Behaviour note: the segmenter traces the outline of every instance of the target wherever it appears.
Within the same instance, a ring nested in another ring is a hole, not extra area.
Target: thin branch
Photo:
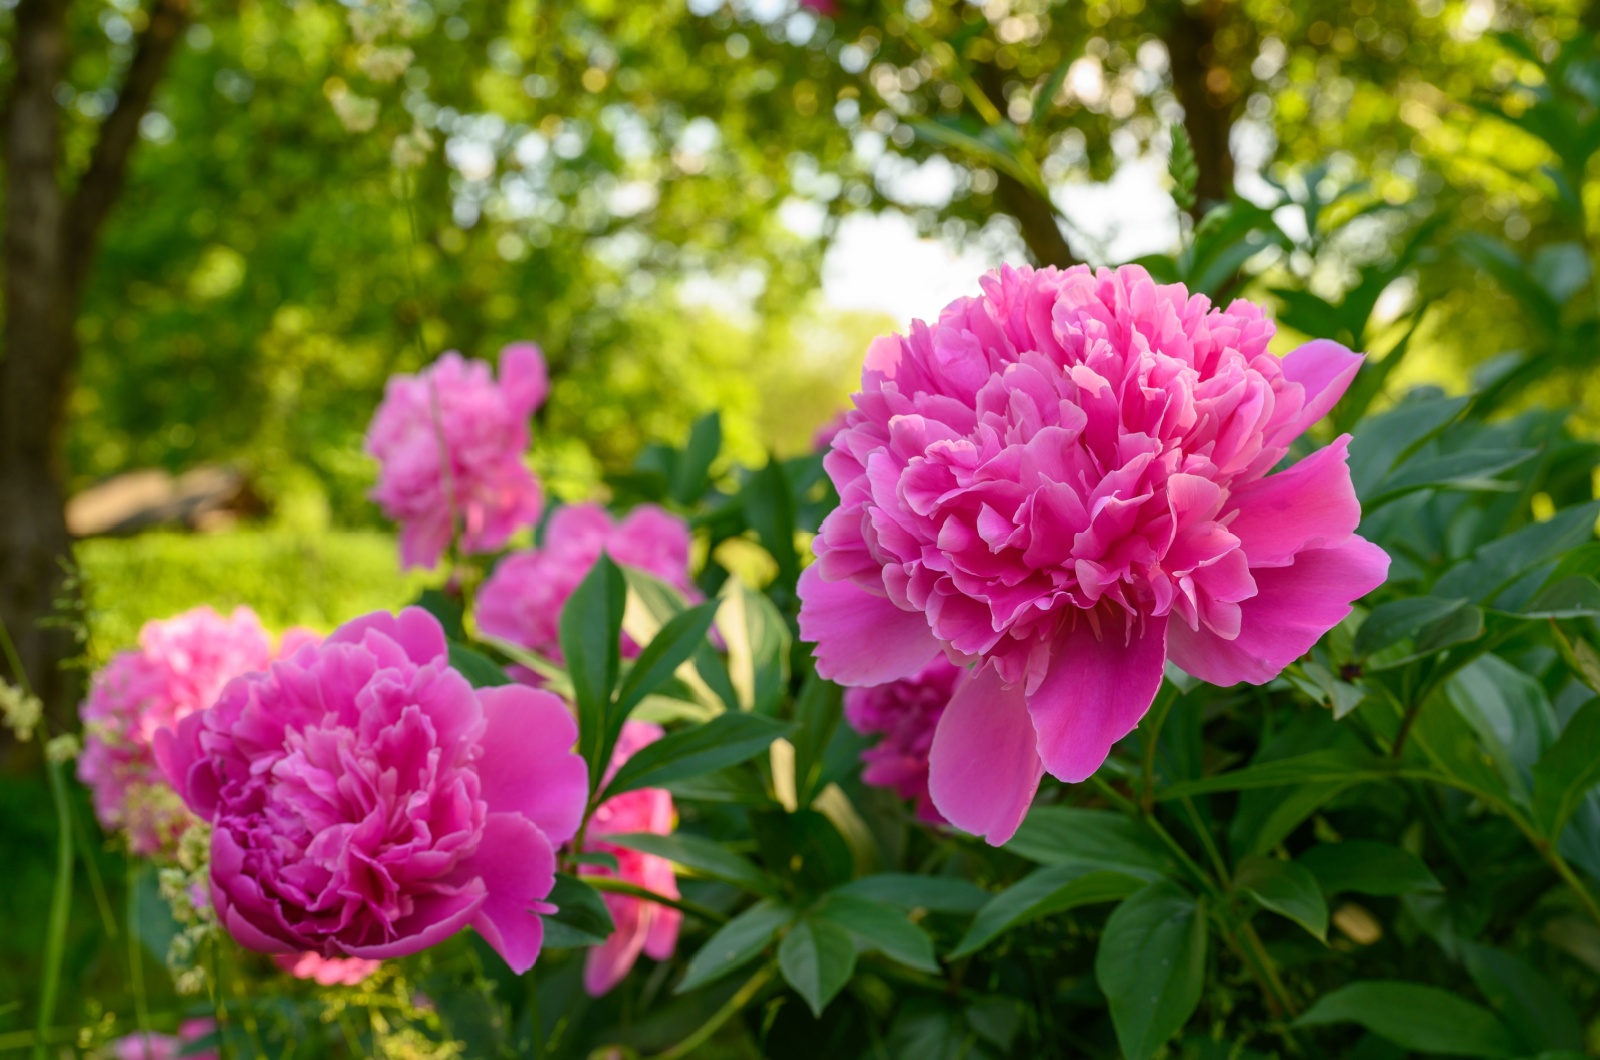
[[[65,217],[68,278],[74,290],[82,287],[91,265],[101,229],[125,186],[128,162],[138,139],[140,124],[149,110],[154,93],[191,17],[191,0],[155,0],[148,13],[148,23],[140,35],[114,109],[102,124],[87,167],[72,198]]]

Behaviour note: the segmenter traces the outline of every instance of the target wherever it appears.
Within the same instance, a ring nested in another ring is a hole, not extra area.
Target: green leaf
[[[1362,623],[1355,636],[1354,649],[1358,656],[1366,657],[1389,646],[1412,638],[1423,628],[1445,617],[1467,605],[1468,601],[1463,598],[1446,599],[1435,596],[1422,596],[1389,601],[1373,609]]]
[[[807,917],[794,926],[780,943],[778,955],[780,969],[786,981],[801,995],[817,1018],[849,980],[854,970],[856,959],[856,947],[851,935],[841,926],[819,917]]]
[[[721,449],[722,435],[720,416],[717,412],[711,412],[697,420],[692,426],[685,447],[677,456],[671,486],[672,498],[680,504],[688,506],[700,499],[708,485],[710,468]]]
[[[1235,870],[1234,887],[1251,895],[1263,907],[1298,923],[1318,939],[1325,942],[1329,916],[1327,905],[1315,876],[1304,867],[1291,861],[1259,856],[1250,856],[1240,860]]]
[[[773,714],[788,687],[791,633],[781,614],[765,594],[750,591],[736,579],[729,579],[722,592],[716,623],[727,645],[729,677],[740,709],[763,714]]]
[[[630,849],[662,857],[691,870],[695,874],[723,881],[758,895],[768,895],[774,890],[766,875],[754,863],[713,840],[689,833],[678,831],[665,835],[654,833],[623,833],[606,835],[606,841]]]
[[[601,801],[624,792],[646,787],[658,787],[668,782],[717,770],[749,759],[762,752],[778,737],[787,735],[792,726],[759,715],[729,712],[719,716],[706,723],[670,733],[640,749],[621,766],[607,787]]]
[[[1359,751],[1328,749],[1285,758],[1178,784],[1157,792],[1158,801],[1219,792],[1314,783],[1352,783],[1389,778],[1404,771],[1398,763]]]
[[[813,915],[845,928],[867,949],[875,950],[887,957],[909,967],[932,974],[940,973],[931,938],[909,920],[901,910],[880,902],[835,890],[829,895]]]
[[[415,604],[433,615],[440,623],[449,641],[467,641],[463,622],[464,614],[463,602],[459,597],[448,594],[436,588],[427,588],[422,591]]]
[[[976,952],[1003,933],[1041,918],[1081,906],[1122,900],[1144,887],[1147,881],[1116,871],[1096,870],[1082,863],[1067,863],[1039,869],[993,897],[977,914],[968,930],[950,956],[954,959]]]
[[[1445,990],[1403,981],[1370,980],[1357,982],[1325,994],[1295,1022],[1295,1026],[1312,1026],[1352,1021],[1406,1049],[1427,1054],[1509,1059],[1518,1053],[1509,1030],[1492,1013]]]
[[[1136,823],[1123,815],[1109,811],[1057,806],[1034,806],[1013,837],[1004,847],[1007,851],[1041,864],[1078,864],[1113,870],[1148,880],[1161,878],[1170,867],[1165,851]]]
[[[800,807],[808,807],[822,787],[824,753],[837,728],[842,713],[842,688],[812,673],[808,675],[794,706],[796,729],[793,739],[794,751],[794,774],[797,803]]]
[[[970,913],[984,906],[992,897],[988,892],[966,879],[950,876],[930,876],[896,873],[882,873],[854,880],[836,889],[834,894],[847,894],[870,899],[908,910],[922,909],[935,912]]]
[[[1418,446],[1441,431],[1467,407],[1469,399],[1465,397],[1424,396],[1427,391],[1417,391],[1391,409],[1367,418],[1355,426],[1349,449],[1349,463],[1353,482],[1358,496],[1367,496],[1396,464]],[[1458,594],[1436,590],[1435,595],[1448,596]]]
[[[1596,518],[1600,515],[1600,500],[1563,509],[1544,522],[1535,522],[1479,548],[1473,556],[1451,568],[1434,585],[1432,594],[1443,597],[1461,596],[1504,609],[1518,610],[1523,601],[1498,599],[1504,590],[1521,576],[1592,540]]]
[[[1579,1019],[1563,996],[1562,988],[1521,958],[1509,953],[1462,939],[1459,944],[1462,956],[1475,985],[1516,1036],[1527,1053],[1549,1050],[1582,1050],[1583,1034]]]
[[[723,925],[689,961],[682,979],[676,988],[675,993],[683,993],[711,982],[741,967],[757,956],[772,940],[780,929],[793,921],[795,910],[764,899]]]
[[[601,894],[577,877],[558,873],[547,900],[557,906],[557,912],[543,916],[545,933],[544,944],[552,948],[572,948],[600,945],[616,928]]]
[[[708,602],[673,616],[643,648],[617,691],[615,708],[612,713],[614,723],[618,728],[638,702],[665,683],[696,651],[704,641],[718,608],[716,602]]]
[[[564,605],[559,620],[559,640],[572,685],[578,713],[580,753],[589,766],[591,791],[599,785],[609,757],[608,708],[619,670],[619,642],[627,590],[621,571],[608,555],[602,554]]]
[[[450,666],[463,676],[475,688],[489,688],[512,684],[511,679],[501,667],[485,656],[464,645],[451,641],[448,645],[448,657]]]
[[[1315,877],[1324,894],[1331,895],[1346,892],[1382,896],[1441,891],[1442,886],[1423,862],[1410,852],[1388,844],[1369,840],[1352,839],[1341,842],[1319,844],[1302,853],[1296,860]]]
[[[1535,820],[1545,837],[1553,841],[1557,839],[1587,793],[1600,783],[1600,698],[1591,699],[1574,714],[1553,744],[1544,753],[1533,767],[1533,801]]]
[[[1568,576],[1549,585],[1534,595],[1518,612],[1523,617],[1533,619],[1565,619],[1600,616],[1600,585],[1594,578],[1585,576]]]
[[[762,545],[778,564],[780,582],[792,592],[799,576],[799,558],[795,548],[794,535],[796,528],[793,495],[782,463],[773,457],[763,469],[753,474],[742,492],[747,523],[756,533]]]
[[[1094,963],[1097,981],[1108,1000],[1117,1039],[1127,1060],[1146,1060],[1185,1025],[1197,1006],[1204,981],[1206,942],[1205,919],[1198,901],[1173,882],[1159,880],[1128,898],[1109,916]]]
[[[815,809],[800,809],[793,812],[772,811],[749,814],[750,826],[766,864],[787,877],[795,888],[803,893],[822,894],[848,881],[854,868],[854,860],[850,846],[838,829],[825,815]]]
[[[1420,457],[1404,462],[1361,498],[1363,514],[1420,489],[1487,490],[1515,490],[1517,485],[1491,477],[1530,461],[1540,452],[1535,449],[1489,449],[1485,450],[1466,450]]]

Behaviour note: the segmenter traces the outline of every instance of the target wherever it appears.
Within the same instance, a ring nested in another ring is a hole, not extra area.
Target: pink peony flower
[[[459,524],[461,549],[468,553],[491,552],[503,546],[513,533],[536,522],[542,507],[538,483],[521,459],[529,444],[529,419],[549,391],[544,359],[535,345],[524,343],[507,346],[501,354],[499,383],[494,382],[488,364],[449,352],[419,375],[391,377],[366,437],[366,451],[381,463],[378,484],[370,495],[401,528],[401,554],[405,567],[435,567]]]
[[[928,783],[929,752],[937,724],[959,681],[968,672],[940,655],[911,677],[881,685],[845,690],[844,717],[861,734],[883,733],[883,739],[861,754],[866,765],[862,778],[867,784],[893,789],[900,798],[914,801],[919,819],[931,824],[947,823],[931,800]]]
[[[841,410],[828,420],[814,432],[812,439],[812,447],[814,451],[824,452],[830,448],[834,438],[848,425],[849,410]]]
[[[313,951],[295,954],[274,954],[273,961],[280,969],[296,978],[314,980],[318,985],[327,986],[339,985],[354,986],[364,981],[378,970],[382,961],[359,958],[327,958]]]
[[[559,617],[563,605],[604,551],[618,564],[639,568],[673,585],[691,599],[699,599],[688,574],[690,534],[684,521],[653,505],[638,506],[618,523],[599,505],[586,503],[563,507],[550,517],[542,548],[512,554],[501,561],[477,594],[477,618],[480,629],[486,634],[560,660]],[[624,638],[624,650],[635,654],[638,648]]]
[[[1302,654],[1387,575],[1388,556],[1354,533],[1361,516],[1346,464],[1347,437],[1270,476],[1294,439],[1325,414],[1352,381],[1363,358],[1330,341],[1310,342],[1281,360],[1266,351],[1274,326],[1249,302],[1217,310],[1179,285],[1159,286],[1138,266],[1093,272],[1082,268],[1004,269],[984,277],[981,296],[951,303],[936,323],[872,343],[850,420],[824,461],[842,499],[814,542],[818,561],[802,575],[800,626],[825,676],[849,685],[874,685],[913,675],[939,653],[977,664],[939,721],[930,752],[930,791],[936,807],[955,825],[999,844],[1015,831],[1045,770],[1070,783],[1087,779],[1143,716],[1160,685],[1166,660],[1213,684],[1265,683]]]
[[[594,864],[580,867],[581,875],[616,877],[670,898],[680,897],[670,861],[600,840],[603,835],[644,832],[667,835],[675,829],[675,810],[670,793],[663,789],[639,789],[615,796],[598,807],[590,820],[586,851],[610,853],[618,859],[618,872]],[[674,953],[682,913],[674,908],[627,895],[608,893],[602,895],[617,928],[601,946],[591,949],[585,961],[584,988],[593,997],[608,992],[628,974],[641,952],[660,962]],[[608,768],[607,779],[635,752],[663,736],[659,725],[631,720],[625,722]]]
[[[214,706],[157,735],[156,752],[168,776],[193,811],[212,824],[210,886],[218,921],[245,947],[263,952],[378,959],[417,953],[471,924],[520,975],[535,962],[542,940],[544,901],[554,883],[555,847],[575,834],[587,799],[586,766],[572,750],[577,726],[558,697],[520,686],[475,690],[448,663],[446,639],[436,618],[410,607],[399,614],[373,613],[343,625],[319,645],[302,646],[292,658],[230,683]]]
[[[85,744],[77,766],[79,779],[91,789],[96,815],[107,831],[126,830],[132,851],[145,856],[172,846],[191,818],[167,787],[150,748],[153,733],[211,705],[229,680],[244,673],[265,669],[272,657],[272,643],[253,611],[240,606],[226,619],[209,607],[199,607],[166,620],[148,622],[140,629],[138,649],[118,653],[94,678],[80,715],[85,725]]]
[[[831,17],[837,15],[839,10],[837,0],[799,0],[800,6],[812,10],[819,14]]]
[[[212,1019],[195,1019],[182,1022],[177,1036],[151,1032],[131,1034],[109,1042],[103,1054],[111,1060],[179,1060],[218,1060],[218,1053],[213,1050],[184,1053],[185,1048],[213,1034],[217,1026]]]

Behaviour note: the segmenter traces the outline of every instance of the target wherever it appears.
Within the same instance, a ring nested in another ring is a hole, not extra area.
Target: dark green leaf
[[[1416,490],[1432,488],[1463,490],[1508,490],[1517,488],[1514,484],[1496,480],[1493,476],[1525,463],[1539,454],[1537,449],[1494,449],[1490,450],[1465,450],[1415,458],[1401,464],[1360,499],[1363,511],[1368,512]]]
[[[1414,637],[1420,629],[1460,609],[1469,602],[1462,598],[1445,599],[1434,596],[1404,598],[1386,602],[1373,609],[1362,623],[1355,637],[1354,648],[1357,655],[1364,657],[1391,645]]]
[[[793,739],[794,751],[794,768],[797,803],[801,807],[809,806],[820,789],[823,772],[823,755],[839,723],[842,705],[842,688],[812,673],[808,675],[794,706],[796,729]]]
[[[1524,617],[1535,619],[1563,619],[1600,616],[1600,585],[1590,576],[1567,576],[1541,590],[1522,606],[1519,613]]]
[[[579,878],[558,873],[552,890],[547,900],[557,906],[558,912],[543,916],[545,932],[544,944],[552,948],[588,947],[601,944],[615,929],[612,918],[600,894]]]
[[[923,909],[935,912],[973,912],[985,905],[992,896],[974,883],[958,877],[934,876],[894,873],[883,873],[851,881],[836,890],[835,894],[849,894],[889,904],[905,910]]]
[[[619,671],[620,635],[626,598],[626,585],[621,571],[608,555],[602,554],[564,605],[559,620],[559,638],[578,711],[580,753],[589,766],[591,790],[599,785],[608,759],[608,708]]]
[[[727,712],[706,723],[672,732],[638,750],[620,767],[605,791],[604,799],[638,788],[659,786],[670,781],[714,771],[749,759],[762,752],[778,737],[787,735],[792,726],[759,715]]]
[[[772,940],[780,929],[793,921],[795,911],[770,900],[763,900],[723,925],[689,961],[682,979],[676,989],[676,993],[683,993],[711,982],[741,967],[757,956]]]
[[[741,709],[761,714],[773,714],[788,687],[791,634],[786,622],[768,597],[745,588],[737,579],[730,579],[723,592],[722,603],[717,615],[717,625],[728,648],[728,674]]]
[[[1108,1000],[1117,1039],[1127,1060],[1146,1060],[1185,1025],[1197,1006],[1205,978],[1206,921],[1196,900],[1175,883],[1159,880],[1128,898],[1111,914],[1101,939],[1095,963],[1096,979]]]
[[[1562,988],[1521,958],[1509,953],[1468,941],[1460,943],[1463,958],[1474,983],[1529,1053],[1545,1050],[1582,1050],[1583,1034],[1579,1019],[1563,996]]]
[[[606,841],[630,849],[662,857],[702,875],[729,883],[756,894],[768,894],[773,888],[764,873],[752,862],[713,840],[680,831],[664,835],[653,833],[626,833],[607,835]]]
[[[719,413],[712,412],[695,421],[684,449],[677,455],[671,488],[673,499],[683,505],[691,505],[704,494],[708,484],[710,468],[721,449],[722,433]]]
[[[829,895],[813,915],[843,927],[858,939],[864,948],[878,951],[887,957],[909,967],[932,974],[940,973],[931,938],[908,919],[903,911],[880,902],[835,890]]]
[[[855,969],[856,947],[851,935],[841,926],[819,917],[807,917],[794,926],[779,945],[779,966],[786,981],[800,994],[817,1018],[848,981]]]
[[[755,531],[762,545],[778,564],[780,583],[792,591],[799,576],[799,558],[795,548],[794,535],[796,529],[793,496],[781,462],[772,458],[763,469],[753,474],[743,491],[746,520]]]
[[[1332,749],[1319,751],[1277,760],[1178,784],[1156,793],[1157,801],[1204,794],[1311,783],[1352,783],[1389,778],[1402,770],[1398,763],[1357,751]]]
[[[1165,852],[1148,833],[1132,820],[1114,812],[1057,806],[1034,806],[1004,849],[1040,864],[1080,864],[1114,870],[1148,880],[1160,878],[1170,867]]]
[[[765,863],[788,877],[796,888],[803,892],[818,894],[832,889],[849,880],[854,868],[854,859],[849,845],[835,825],[819,811],[801,808],[793,812],[770,811],[749,814],[750,824]]]
[[[436,588],[429,588],[422,591],[415,605],[429,612],[439,621],[449,641],[467,641],[463,623],[464,609],[461,598],[446,593]]]
[[[1424,863],[1408,851],[1385,843],[1357,839],[1316,845],[1305,852],[1296,860],[1315,877],[1323,892],[1328,895],[1346,892],[1383,896],[1443,890],[1441,885]]]
[[[489,688],[512,684],[511,679],[501,667],[485,656],[461,644],[451,641],[448,645],[448,655],[450,666],[463,676],[475,688]]]
[[[1084,905],[1118,901],[1143,888],[1147,881],[1116,871],[1097,870],[1083,863],[1067,863],[1039,869],[995,896],[980,911],[950,957],[957,958],[976,952],[1005,932],[1038,919]]]
[[[1354,485],[1359,497],[1369,494],[1394,466],[1414,448],[1442,430],[1466,408],[1470,399],[1428,395],[1424,392],[1413,392],[1418,396],[1412,396],[1385,412],[1368,418],[1355,427],[1349,449],[1349,464]],[[1435,595],[1448,596],[1458,594],[1436,590]]]
[[[1255,898],[1263,907],[1298,923],[1319,940],[1325,941],[1329,915],[1327,905],[1317,880],[1306,868],[1291,861],[1259,856],[1242,858],[1235,869],[1234,886]]]
[[[643,648],[621,684],[612,713],[613,723],[617,728],[637,703],[672,677],[677,668],[694,654],[703,642],[715,616],[718,604],[707,602],[673,616]]]
[[[1481,547],[1471,558],[1452,567],[1434,585],[1433,594],[1442,597],[1465,597],[1505,609],[1518,610],[1522,601],[1497,600],[1503,590],[1520,576],[1592,540],[1596,518],[1600,515],[1600,501],[1563,509],[1547,521],[1533,523]]]
[[[1351,1021],[1409,1050],[1429,1054],[1508,1059],[1517,1055],[1516,1045],[1504,1024],[1488,1011],[1439,988],[1406,982],[1370,980],[1357,982],[1325,994],[1295,1022],[1298,1027]]]
[[[1574,714],[1556,740],[1533,766],[1533,803],[1536,822],[1545,836],[1553,840],[1558,837],[1588,791],[1600,783],[1600,698],[1590,700]]]

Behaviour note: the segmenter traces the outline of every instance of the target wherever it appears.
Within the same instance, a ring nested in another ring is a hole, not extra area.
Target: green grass
[[[114,652],[134,644],[140,625],[205,603],[225,612],[240,604],[253,608],[270,631],[298,624],[325,632],[346,620],[374,610],[397,608],[414,599],[433,576],[423,572],[401,573],[394,537],[376,532],[351,532],[308,535],[277,531],[238,531],[212,535],[160,533],[127,538],[105,538],[82,541],[76,550],[90,608],[90,661],[99,666]]]

